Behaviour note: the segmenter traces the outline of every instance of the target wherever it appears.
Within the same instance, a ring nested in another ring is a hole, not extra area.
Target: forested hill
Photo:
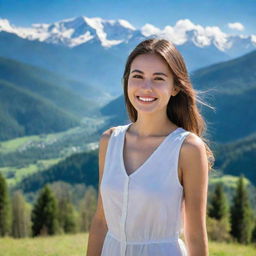
[[[24,193],[31,192],[35,192],[46,184],[51,183],[58,181],[62,181],[66,182],[70,184],[77,184],[82,183],[87,185],[91,185],[97,188],[98,182],[98,150],[95,150],[88,153],[82,153],[74,154],[57,164],[44,171],[38,172],[26,178],[20,183],[16,185],[13,189],[21,189]]]
[[[58,75],[40,68],[35,67],[9,59],[0,57],[0,129],[0,140],[5,140],[28,135],[63,131],[69,128],[79,125],[82,117],[87,115],[91,115],[97,112],[97,104],[92,100],[82,97],[68,87],[75,84]]]
[[[256,51],[253,51],[247,54],[246,54],[241,57],[209,66],[198,70],[193,73],[191,77],[193,83],[197,89],[216,89],[217,91],[231,93],[229,94],[239,93],[245,90],[251,89],[256,87]]]

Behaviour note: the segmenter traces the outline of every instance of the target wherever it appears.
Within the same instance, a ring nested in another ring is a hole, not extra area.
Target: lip
[[[147,96],[136,96],[136,100],[141,104],[151,104],[156,101],[157,101],[158,98],[150,96],[151,97]],[[139,97],[152,98],[156,99],[152,101],[141,101],[139,98]]]
[[[149,98],[157,99],[157,97],[149,96],[136,95],[136,97]]]

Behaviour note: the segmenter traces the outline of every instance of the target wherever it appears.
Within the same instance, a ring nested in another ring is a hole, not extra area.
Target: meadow
[[[79,233],[77,234],[67,235],[67,234],[50,237],[25,238],[21,239],[14,239],[9,237],[1,238],[0,241],[0,256],[86,256],[88,233]],[[256,245],[251,245],[247,246],[238,244],[231,244],[223,243],[209,242],[209,256],[256,256]]]

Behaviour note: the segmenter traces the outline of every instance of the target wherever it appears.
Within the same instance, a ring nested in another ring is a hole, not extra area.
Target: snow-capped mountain
[[[127,21],[122,19],[116,20],[106,20],[99,18],[90,18],[81,16],[76,18],[67,19],[50,24],[33,24],[31,28],[27,28],[17,27],[10,25],[9,21],[5,19],[0,20],[0,30],[16,34],[21,37],[25,39],[34,40],[38,40],[38,41],[56,44],[61,44],[70,47],[74,47],[87,42],[93,39],[98,39],[103,47],[110,47],[119,44],[123,42],[127,42],[132,35],[133,31],[137,30]]]
[[[109,48],[124,43],[129,43],[129,41],[136,33],[140,32],[145,38],[151,36],[157,36],[169,39],[176,45],[179,46],[191,42],[197,47],[203,48],[211,46],[215,47],[220,51],[234,53],[230,55],[240,52],[244,53],[256,48],[256,35],[251,35],[247,36],[236,34],[238,35],[232,35],[225,33],[217,26],[208,26],[204,27],[200,25],[195,24],[188,19],[178,20],[174,26],[168,25],[162,30],[151,24],[146,24],[142,27],[137,29],[127,21],[122,19],[116,20],[106,20],[98,17],[90,18],[83,16],[72,18],[63,20],[49,24],[33,24],[31,28],[16,27],[10,24],[8,20],[4,19],[0,20],[0,30],[16,34],[24,39],[35,40],[48,43],[59,44],[72,48],[85,43],[93,39],[100,42],[102,47]]]
[[[81,16],[79,17],[63,20],[49,24],[35,24],[27,28],[15,26],[5,19],[0,19],[0,56],[16,60],[62,74],[73,80],[88,84],[112,95],[120,95],[122,89],[121,80],[124,65],[127,57],[132,49],[140,42],[149,37],[157,37],[166,38],[172,41],[180,51],[184,58],[189,72],[193,72],[197,69],[234,58],[256,49],[256,35],[245,36],[240,34],[230,34],[224,33],[219,27],[213,27],[197,25],[186,19],[177,21],[174,26],[167,26],[161,29],[151,24],[146,24],[140,28],[136,28],[126,20],[105,20],[101,18],[90,18]]]

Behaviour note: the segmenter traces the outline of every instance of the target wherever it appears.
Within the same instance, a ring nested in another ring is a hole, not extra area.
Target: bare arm
[[[208,188],[208,167],[207,156],[205,146],[202,140],[194,134],[189,134],[185,140],[181,149],[180,156],[183,183],[185,200],[184,225],[184,234],[189,256],[208,256],[208,241],[206,225],[207,192]]]
[[[91,223],[89,234],[87,249],[87,252],[86,256],[100,256],[101,254],[102,249],[104,240],[108,229],[105,217],[103,208],[101,195],[99,190],[98,193],[98,197],[97,208],[95,214]],[[103,174],[105,158],[108,142],[112,132],[113,128],[110,128],[102,134],[99,144],[99,183],[98,190],[99,188],[100,190],[100,186]]]

